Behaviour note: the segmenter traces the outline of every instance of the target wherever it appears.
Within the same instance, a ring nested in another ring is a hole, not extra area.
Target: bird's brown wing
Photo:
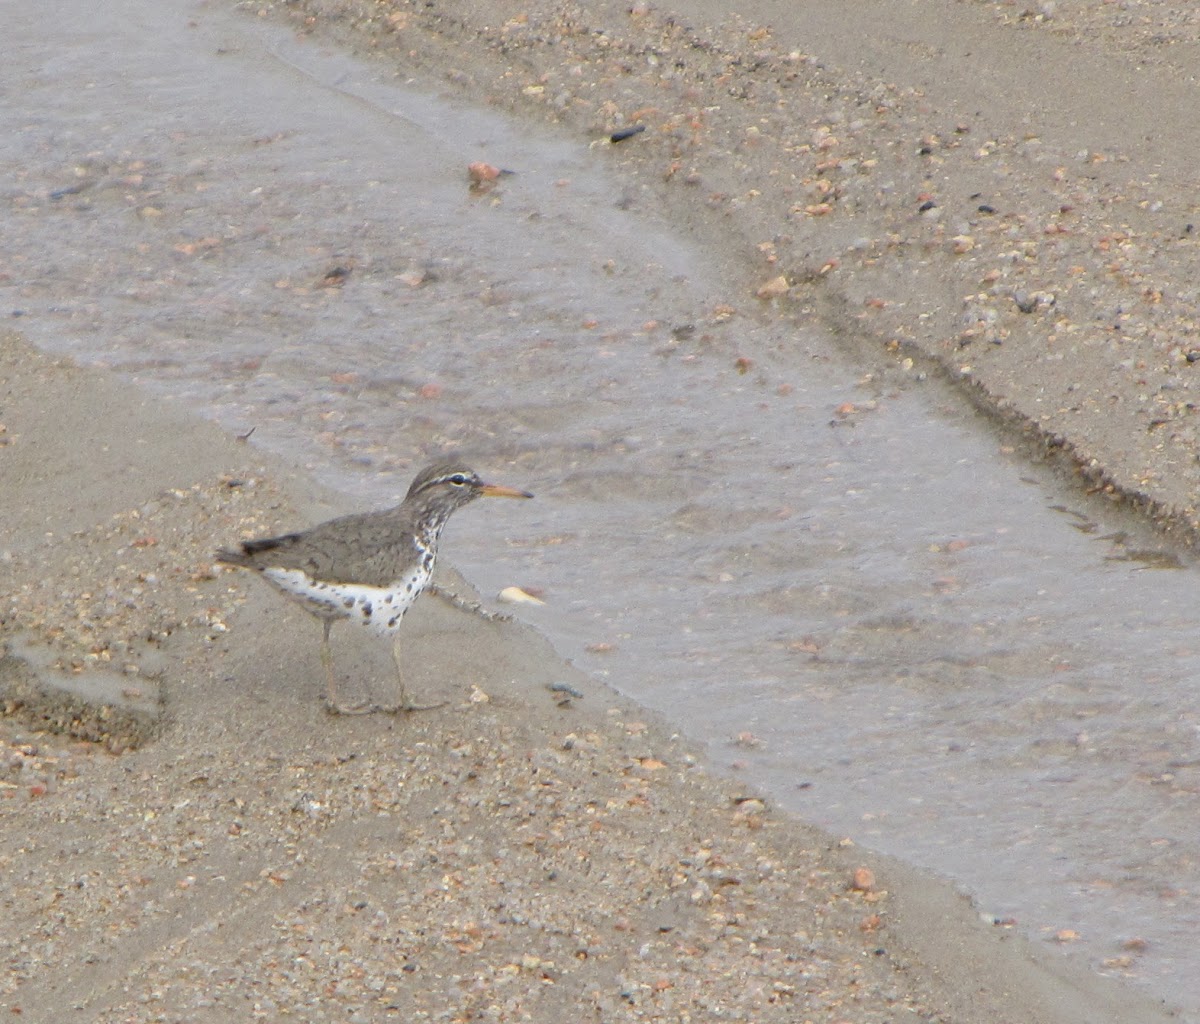
[[[243,542],[235,549],[218,551],[218,559],[229,564],[260,570],[271,568],[300,570],[315,578],[341,582],[349,581],[382,586],[400,578],[402,566],[414,557],[410,527],[392,510],[385,512],[359,513],[326,522],[307,530],[274,537]]]

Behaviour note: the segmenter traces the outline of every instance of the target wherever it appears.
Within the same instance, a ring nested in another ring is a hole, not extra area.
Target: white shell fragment
[[[510,586],[505,588],[498,594],[497,599],[502,602],[518,604],[520,603],[540,605],[545,605],[544,601],[516,586]]]

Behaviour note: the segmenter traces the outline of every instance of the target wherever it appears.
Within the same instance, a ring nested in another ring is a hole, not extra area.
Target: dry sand
[[[0,335],[0,1008],[29,1021],[303,1020],[1131,1021],[1170,1019],[1151,1000],[1071,968],[1009,932],[981,921],[964,899],[908,870],[777,814],[731,781],[713,780],[684,743],[629,705],[563,666],[536,635],[425,599],[406,623],[418,693],[450,699],[446,709],[402,718],[329,719],[321,709],[320,630],[300,613],[242,576],[213,571],[211,551],[231,538],[344,511],[335,496],[303,496],[304,480],[216,430],[166,410],[130,386],[37,354],[14,334]],[[1144,37],[1098,19],[1081,5],[922,4],[942,43],[905,39],[906,2],[761,7],[756,24],[717,23],[702,2],[684,20],[643,5],[542,3],[504,10],[449,0],[432,8],[329,1],[287,10],[308,31],[332,22],[351,40],[485,98],[601,137],[633,122],[651,130],[611,150],[612,161],[701,237],[722,238],[748,301],[773,303],[781,316],[819,316],[860,343],[865,360],[897,359],[904,373],[941,368],[1038,443],[1074,457],[1090,478],[1193,529],[1196,452],[1190,389],[1193,343],[1199,348],[1186,270],[1193,247],[1185,163],[1167,143],[1119,132],[1157,86],[1179,89],[1169,61],[1144,59],[1137,75],[1107,49]],[[376,650],[346,638],[339,649],[341,671],[368,681],[379,667]],[[1072,110],[1091,96],[1126,97],[1105,105],[1106,128]],[[98,711],[71,690],[120,695],[121,711]],[[782,275],[787,291],[768,301],[753,288]],[[566,682],[586,695],[562,705],[549,684]]]

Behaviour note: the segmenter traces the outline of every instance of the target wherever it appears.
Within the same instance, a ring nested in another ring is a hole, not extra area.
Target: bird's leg
[[[390,712],[407,712],[431,710],[445,706],[446,701],[441,701],[433,704],[419,705],[411,702],[407,695],[404,680],[404,675],[399,640],[395,639],[392,645],[392,653],[397,675],[397,690],[398,702],[393,706],[379,709]]]
[[[362,704],[351,707],[341,704],[338,695],[338,688],[334,671],[330,637],[333,620],[327,618],[323,620],[323,637],[321,649],[321,660],[327,674],[326,709],[330,714],[349,715],[360,715],[370,713],[377,709],[371,704]]]
[[[323,619],[323,636],[321,648],[321,661],[327,676],[327,688],[326,695],[328,702],[332,705],[336,705],[336,685],[333,667],[333,661],[330,643],[330,635],[332,622],[328,619]]]

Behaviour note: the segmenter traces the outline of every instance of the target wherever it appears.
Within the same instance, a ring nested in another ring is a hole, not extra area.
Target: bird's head
[[[511,487],[486,483],[470,468],[456,462],[435,463],[420,472],[413,481],[405,499],[405,505],[418,505],[436,514],[440,513],[444,516],[479,497],[503,497],[528,499],[534,497],[531,493]]]

